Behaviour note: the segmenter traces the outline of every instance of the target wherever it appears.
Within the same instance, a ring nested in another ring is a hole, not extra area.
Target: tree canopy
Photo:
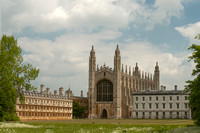
[[[34,67],[30,64],[23,64],[22,49],[17,45],[17,41],[13,36],[9,36],[3,35],[1,40],[0,41],[0,121],[9,120],[17,120],[18,118],[15,113],[16,109],[15,108],[17,97],[22,103],[24,99],[23,87],[27,91],[35,89],[36,88],[30,84],[31,80],[35,80],[38,76],[40,70]]]
[[[78,118],[82,118],[82,116],[84,112],[84,110],[85,110],[83,106],[81,106],[78,102],[74,101],[73,102],[73,117]]]
[[[195,120],[195,124],[198,125],[200,125],[200,45],[192,44],[193,45],[188,48],[188,49],[193,51],[192,55],[188,57],[190,62],[192,60],[193,60],[195,64],[195,67],[192,72],[192,76],[194,76],[196,77],[192,80],[190,80],[186,81],[187,85],[185,89],[190,92],[189,99],[189,103],[191,110],[192,108],[193,114],[193,119]],[[200,34],[195,37],[195,39],[196,39],[200,40]]]

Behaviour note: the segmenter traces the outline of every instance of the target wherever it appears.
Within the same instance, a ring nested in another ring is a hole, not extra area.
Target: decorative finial
[[[127,75],[127,64],[126,66],[125,72]]]
[[[123,63],[122,66],[122,73],[124,71],[123,68]]]
[[[92,50],[94,50],[94,46],[92,44]]]
[[[120,56],[120,52],[118,44],[117,45],[117,49],[116,47],[115,54],[116,56]]]
[[[144,78],[144,71],[142,71],[142,78]]]
[[[156,62],[156,66],[158,66],[158,62]]]

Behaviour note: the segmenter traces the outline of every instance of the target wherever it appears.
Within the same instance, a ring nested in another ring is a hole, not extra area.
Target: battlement
[[[113,69],[108,66],[107,67],[105,63],[104,65],[100,67],[100,70],[97,64],[97,69],[96,73],[100,73],[104,71],[106,71],[110,73],[113,73]]]

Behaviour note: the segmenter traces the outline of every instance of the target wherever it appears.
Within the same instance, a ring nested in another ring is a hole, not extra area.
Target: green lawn
[[[41,121],[37,120],[33,121],[27,121],[12,123],[0,123],[0,132],[3,132],[8,133],[6,132],[15,133],[125,133],[144,132],[142,133],[151,132],[155,132],[153,133],[162,132],[179,132],[181,133],[185,131],[192,132],[190,131],[195,131],[200,132],[200,128],[196,127],[194,127],[193,122],[192,120],[173,119],[169,120],[156,120],[134,119],[123,119],[119,120],[113,119],[75,119],[73,120],[55,120]]]

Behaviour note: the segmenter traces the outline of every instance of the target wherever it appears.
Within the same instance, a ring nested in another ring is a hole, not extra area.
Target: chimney
[[[162,88],[165,86],[161,85],[161,90],[165,90]]]
[[[81,91],[81,97],[83,97],[83,91]]]
[[[44,93],[44,86],[45,85],[41,84],[41,91],[39,92]]]
[[[59,90],[59,95],[63,95],[63,87],[60,87]]]
[[[177,91],[177,85],[175,85],[174,88],[175,91]]]
[[[57,90],[54,90],[54,95],[57,95]]]
[[[49,92],[50,88],[46,88],[47,94],[51,93]]]

